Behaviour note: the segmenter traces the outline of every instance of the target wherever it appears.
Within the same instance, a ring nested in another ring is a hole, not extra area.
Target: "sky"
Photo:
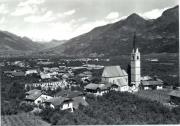
[[[0,0],[0,30],[3,30],[11,32],[20,36],[26,36],[36,41],[49,41],[53,39],[62,40],[67,40],[87,32],[98,26],[107,25],[105,24],[113,23],[125,18],[129,15],[133,13],[137,13],[138,14],[146,19],[154,19],[160,16],[164,10],[169,9],[167,8],[173,7],[179,4],[177,0]]]

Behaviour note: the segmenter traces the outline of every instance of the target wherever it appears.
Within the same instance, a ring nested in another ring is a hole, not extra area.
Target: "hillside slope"
[[[170,53],[174,53],[178,52],[179,24],[179,11],[178,13],[179,6],[165,10],[159,18],[152,20],[146,20],[136,14],[132,14],[125,19],[115,23],[95,28],[91,31],[87,33],[74,38],[61,45],[54,48],[49,49],[43,52],[43,54],[55,54],[73,56],[111,56],[125,54],[129,54],[132,49],[132,42],[133,34],[136,30],[137,41],[137,45],[141,49],[139,50],[145,54],[152,53],[160,53],[165,52]]]

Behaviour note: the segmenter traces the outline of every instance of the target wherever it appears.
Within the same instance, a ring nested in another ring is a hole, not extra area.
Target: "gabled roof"
[[[85,89],[96,90],[99,88],[101,90],[106,90],[110,88],[113,84],[109,83],[105,84],[95,84],[91,83],[89,84],[84,87]]]
[[[26,96],[25,100],[32,100],[33,101],[40,97],[42,94],[41,92],[37,92],[30,94],[27,96]]]
[[[34,90],[31,90],[25,93],[27,94],[31,95],[29,94],[35,94],[41,92],[41,90],[36,89],[32,89]]]
[[[83,88],[86,89],[88,89],[95,90],[100,87],[99,86],[98,84],[91,83],[87,85]]]
[[[25,73],[23,72],[12,72],[11,74],[14,76],[18,77],[19,76],[25,76]]]
[[[143,86],[156,85],[163,85],[163,82],[161,81],[155,80],[151,80],[149,81],[143,81],[141,82]]]
[[[55,95],[58,96],[65,97],[72,98],[84,95],[84,93],[80,91],[72,91],[68,90],[64,90],[59,92]]]
[[[102,76],[103,77],[122,77],[126,75],[125,71],[124,73],[120,66],[106,66],[103,71]]]
[[[128,76],[127,72],[123,69],[122,70],[124,76]]]
[[[179,97],[180,99],[180,90],[174,90],[170,92],[169,95],[172,96]]]
[[[117,85],[121,87],[122,86],[127,86],[128,84],[124,78],[120,78],[116,81],[118,82]]]
[[[55,106],[61,105],[63,103],[67,101],[70,101],[71,99],[64,97],[58,96],[60,97],[57,97],[44,101],[46,103],[50,103]]]

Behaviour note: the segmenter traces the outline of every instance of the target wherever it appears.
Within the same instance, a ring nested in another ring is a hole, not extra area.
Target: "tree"
[[[8,95],[10,99],[23,99],[24,97],[25,89],[24,91],[24,86],[20,84],[15,82],[16,83],[13,83],[12,87],[9,89],[11,90],[9,90],[7,95]]]

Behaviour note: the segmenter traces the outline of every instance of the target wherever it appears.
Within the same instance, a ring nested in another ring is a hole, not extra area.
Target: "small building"
[[[79,105],[87,106],[88,104],[85,99],[85,94],[83,92],[77,91],[64,90],[62,91],[57,93],[53,99],[47,100],[44,102],[47,107],[47,105],[50,106],[52,108],[57,108],[57,107],[61,109],[61,110],[65,110],[70,109],[72,113],[75,109],[78,109]]]
[[[106,66],[103,71],[102,76],[102,82],[104,82],[108,84],[109,83],[114,84],[118,86],[118,90],[121,91],[127,91],[129,90],[128,81],[128,75],[125,70],[121,69],[121,67],[119,66]]]
[[[26,96],[24,100],[28,103],[31,104],[39,105],[44,102],[44,101],[53,98],[51,96],[45,95],[40,91],[42,90],[34,89],[32,90],[31,90],[27,92],[26,91]]]
[[[56,108],[60,108],[61,110],[65,110],[70,109],[73,113],[73,106],[72,99],[64,97],[58,96],[60,97],[55,97],[51,99],[44,101],[46,107],[47,106],[48,106],[54,109]]]
[[[84,87],[84,90],[88,93],[93,94],[97,96],[101,96],[105,93],[107,93],[111,90],[119,91],[118,90],[118,85],[110,83],[108,84],[97,84],[91,83],[87,85]]]
[[[163,89],[163,81],[162,80],[157,78],[158,77],[154,77],[154,79],[144,80],[141,81],[140,88],[144,90],[150,90],[148,89],[155,90],[159,90]]]
[[[92,72],[88,71],[84,71],[83,73],[78,74],[78,75],[81,79],[83,82],[87,80],[90,81],[92,80]]]
[[[173,104],[180,105],[180,90],[174,90],[169,93],[170,98],[170,102]]]

